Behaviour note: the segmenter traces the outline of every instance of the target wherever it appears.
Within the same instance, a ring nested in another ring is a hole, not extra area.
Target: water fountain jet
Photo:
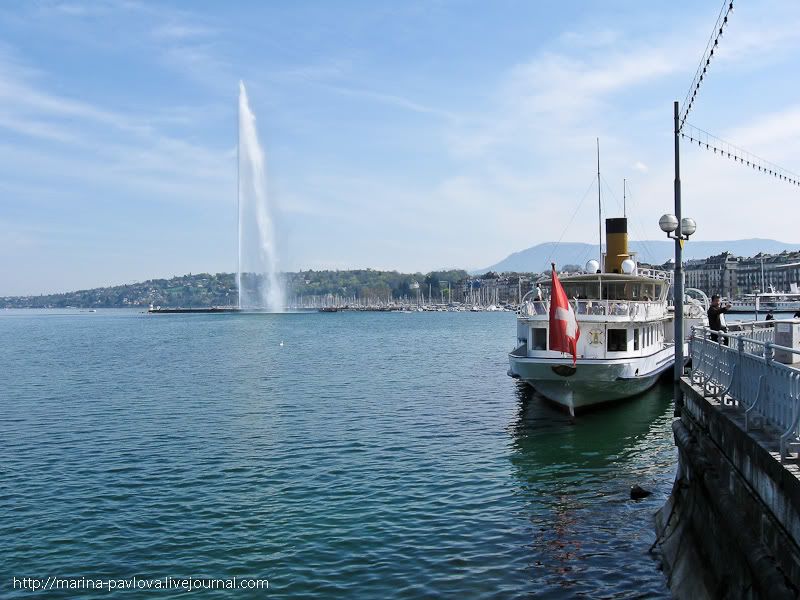
[[[244,83],[240,80],[239,89],[238,133],[238,250],[237,273],[238,306],[239,310],[262,310],[272,312],[283,312],[285,308],[285,290],[278,274],[278,263],[272,215],[266,184],[265,155],[258,139],[254,115],[250,107]]]

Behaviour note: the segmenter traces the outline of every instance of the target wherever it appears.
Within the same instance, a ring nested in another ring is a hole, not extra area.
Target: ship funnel
[[[628,250],[627,218],[608,218],[606,221],[606,241],[605,272],[610,273],[623,273],[622,263],[631,257]]]

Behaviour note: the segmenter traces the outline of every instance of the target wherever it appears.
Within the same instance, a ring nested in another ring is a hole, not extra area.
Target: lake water
[[[352,598],[670,597],[657,561],[646,552],[654,539],[652,518],[670,491],[676,460],[670,428],[672,413],[669,381],[637,399],[571,420],[507,376],[507,355],[517,337],[513,313],[326,313],[271,315],[147,315],[125,311],[2,311],[0,325],[0,598],[36,597],[12,586],[12,577],[142,578],[187,577],[269,579],[269,591],[198,591],[203,597]],[[634,482],[654,491],[652,497],[634,503],[627,493]],[[100,591],[72,592],[46,597],[97,598]]]

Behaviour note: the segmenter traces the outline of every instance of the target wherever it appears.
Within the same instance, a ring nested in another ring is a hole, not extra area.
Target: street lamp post
[[[680,380],[683,374],[684,361],[683,344],[684,340],[683,329],[684,286],[682,264],[682,243],[687,240],[696,230],[696,222],[690,218],[679,219],[675,214],[664,214],[659,221],[660,228],[666,233],[668,237],[675,240],[675,264],[673,292],[674,316],[674,341],[675,345],[674,382],[675,416],[680,416],[680,412],[683,405],[683,397],[680,388]],[[677,174],[677,162],[676,164],[676,206],[680,211],[680,183]]]

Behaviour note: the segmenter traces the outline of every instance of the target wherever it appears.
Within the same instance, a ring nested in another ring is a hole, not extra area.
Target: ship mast
[[[603,266],[602,245],[602,215],[601,192],[600,164],[599,137],[596,138],[597,148],[597,171],[598,193],[598,236],[599,256],[600,272],[602,273]],[[599,291],[598,298],[602,301],[602,277],[598,277]]]
[[[600,164],[599,142],[599,138],[597,138],[597,171],[598,193],[598,235],[599,257],[600,264],[603,265],[602,248],[602,216],[601,193]]]

